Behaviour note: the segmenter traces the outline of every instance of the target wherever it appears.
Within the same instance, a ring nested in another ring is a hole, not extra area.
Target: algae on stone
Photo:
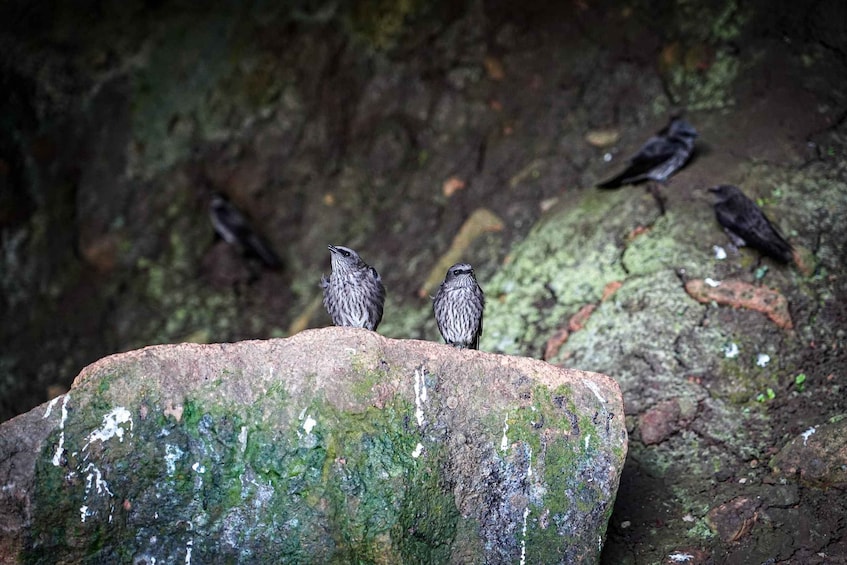
[[[563,375],[549,365],[422,342],[390,340],[360,329],[329,328],[304,332],[288,340],[202,346],[191,344],[152,347],[98,362],[61,400],[61,419],[53,403],[48,409],[50,427],[36,462],[33,521],[22,557],[27,562],[46,563],[60,554],[70,559],[125,560],[141,559],[260,560],[272,555],[300,562],[439,562],[456,558],[475,563],[517,559],[521,554],[547,562],[593,562],[600,552],[595,540],[604,535],[625,451],[625,433],[616,386],[606,377],[581,373]],[[471,539],[457,540],[458,532],[474,532]]]
[[[641,191],[622,190],[605,192],[590,191],[576,202],[568,202],[550,212],[532,231],[523,242],[516,244],[510,252],[510,260],[485,286],[487,301],[484,332],[481,341],[481,349],[508,353],[536,354],[543,349],[543,343],[553,330],[567,323],[567,318],[585,304],[599,301],[607,284],[625,279],[626,271],[620,260],[626,236],[639,225],[648,225],[654,221],[659,212]],[[638,210],[634,217],[623,212],[631,208]]]

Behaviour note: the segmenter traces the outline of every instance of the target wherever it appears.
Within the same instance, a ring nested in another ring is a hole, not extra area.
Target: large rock
[[[337,562],[590,563],[598,560],[628,444],[618,384],[604,375],[557,368],[536,360],[455,349],[435,343],[388,339],[363,329],[330,328],[303,332],[289,339],[213,345],[161,345],[106,358],[84,369],[69,393],[0,426],[0,553],[2,562],[66,563],[281,562],[322,563]]]
[[[834,488],[847,490],[847,417],[841,415],[823,424],[811,427],[788,442],[771,460],[770,465],[775,473],[789,479],[796,476],[804,486],[825,489]]]

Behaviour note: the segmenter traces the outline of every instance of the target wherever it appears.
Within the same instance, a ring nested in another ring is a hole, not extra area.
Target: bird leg
[[[650,180],[647,185],[647,190],[651,195],[654,199],[659,209],[661,216],[665,215],[666,209],[665,205],[665,201],[660,192],[659,187],[659,183],[654,181]]]

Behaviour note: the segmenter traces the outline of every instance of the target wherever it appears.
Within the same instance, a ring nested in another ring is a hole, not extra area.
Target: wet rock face
[[[303,332],[289,339],[210,345],[181,344],[152,347],[106,358],[83,370],[70,392],[0,426],[0,519],[4,525],[0,546],[3,562],[76,562],[83,560],[145,562],[289,560],[299,562],[517,562],[572,563],[597,562],[627,448],[621,393],[613,380],[602,375],[558,368],[536,360],[455,349],[434,343],[388,339],[362,329],[328,328]]]

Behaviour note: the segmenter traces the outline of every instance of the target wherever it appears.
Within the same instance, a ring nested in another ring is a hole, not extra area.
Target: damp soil
[[[483,283],[510,261],[509,251],[552,206],[565,206],[621,168],[624,158],[680,111],[701,131],[696,154],[681,179],[661,189],[669,209],[705,199],[703,188],[721,182],[745,182],[763,195],[772,193],[757,184],[757,167],[777,167],[792,174],[823,167],[845,183],[847,80],[846,10],[841,3],[629,3],[573,1],[512,6],[509,2],[361,3],[359,9],[305,2],[275,8],[220,5],[200,13],[178,3],[134,2],[119,10],[92,1],[82,10],[53,12],[47,5],[10,3],[3,7],[0,116],[6,127],[0,139],[0,226],[3,248],[0,419],[8,419],[64,391],[83,366],[105,355],[154,343],[189,341],[213,342],[284,336],[299,328],[326,325],[317,282],[329,266],[327,243],[350,245],[379,270],[390,293],[381,332],[391,337],[438,339],[422,284],[475,210],[486,206],[503,225],[458,244]],[[706,397],[736,386],[747,397],[773,390],[750,405],[762,423],[745,431],[750,450],[709,432],[709,403],[700,403],[696,419],[656,445],[642,443],[637,423],[654,396],[650,363],[644,363],[644,385],[626,388],[627,420],[633,435],[603,555],[603,563],[847,563],[847,498],[841,490],[806,487],[793,477],[774,477],[768,462],[788,440],[847,411],[844,392],[847,362],[847,249],[842,242],[827,256],[814,259],[804,289],[788,294],[798,332],[775,337],[790,361],[775,365],[766,387],[740,373],[735,384],[696,370],[673,377],[702,386]],[[224,192],[282,256],[283,267],[273,271],[214,236],[206,211],[212,191]],[[709,476],[685,471],[687,433],[735,448]],[[733,326],[741,336],[774,331],[757,314],[727,309],[709,321]],[[847,239],[804,224],[788,233],[814,256],[822,239]],[[751,279],[762,269],[792,269],[755,259],[732,262],[726,274]],[[740,497],[756,501],[748,513],[709,512]],[[821,224],[842,228],[845,207],[822,211]],[[540,357],[545,345],[537,342],[522,353]]]

